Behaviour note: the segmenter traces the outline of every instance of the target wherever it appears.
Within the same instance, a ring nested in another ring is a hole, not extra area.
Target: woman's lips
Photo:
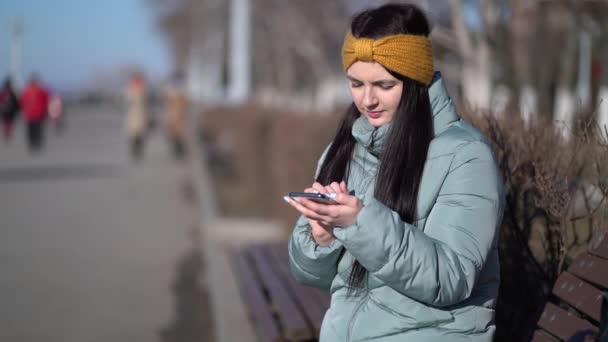
[[[377,119],[381,117],[382,113],[382,111],[367,111],[368,116],[373,119]]]

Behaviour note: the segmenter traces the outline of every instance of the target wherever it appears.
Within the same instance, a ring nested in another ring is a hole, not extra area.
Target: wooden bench
[[[604,295],[608,287],[608,230],[604,230],[595,235],[590,244],[588,252],[580,255],[574,260],[567,270],[560,275],[554,285],[552,292],[557,304],[548,302],[545,307],[537,324],[538,328],[534,333],[532,342],[544,342],[567,341],[571,340],[584,341],[584,336],[598,334],[600,320],[605,319],[608,313],[608,309]]]
[[[289,271],[287,246],[287,242],[279,244],[275,243],[251,246],[239,251],[234,256],[235,271],[240,279],[240,289],[256,333],[260,342],[281,341],[314,341],[318,340],[321,323],[330,302],[330,295],[322,290],[302,285],[296,282]]]

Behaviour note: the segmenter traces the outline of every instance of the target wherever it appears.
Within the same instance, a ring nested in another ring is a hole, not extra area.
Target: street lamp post
[[[22,46],[23,28],[23,24],[21,19],[15,19],[12,23],[10,33],[11,31],[10,58],[10,76],[13,84],[16,89],[21,89],[23,85],[22,64]]]

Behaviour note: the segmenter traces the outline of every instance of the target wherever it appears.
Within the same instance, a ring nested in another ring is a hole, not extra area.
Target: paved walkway
[[[16,138],[8,145],[0,145],[0,341],[59,341],[63,342],[120,341],[212,341],[206,292],[199,281],[205,273],[198,226],[200,213],[197,206],[187,200],[191,171],[190,165],[177,165],[170,159],[162,132],[156,132],[151,136],[144,160],[137,165],[129,161],[122,128],[122,118],[115,110],[98,108],[72,109],[65,133],[57,137],[51,130],[47,136],[47,147],[40,155],[33,157],[26,152],[20,125]]]

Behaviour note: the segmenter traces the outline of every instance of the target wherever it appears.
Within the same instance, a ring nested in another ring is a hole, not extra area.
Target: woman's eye
[[[380,88],[384,90],[389,90],[393,88],[395,86],[393,85],[380,85]]]
[[[358,88],[362,86],[362,84],[360,83],[351,83],[351,87],[354,88]]]

